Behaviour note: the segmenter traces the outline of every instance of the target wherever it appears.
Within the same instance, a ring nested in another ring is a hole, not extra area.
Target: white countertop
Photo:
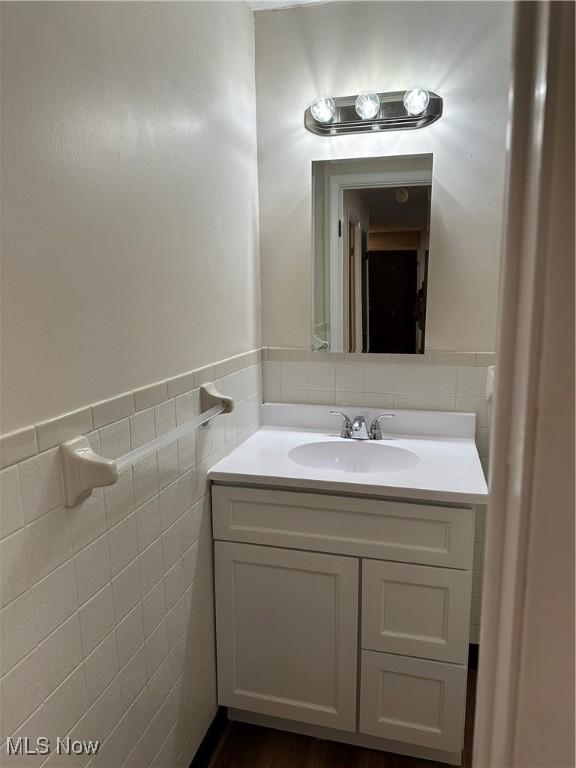
[[[347,472],[336,468],[320,469],[301,465],[289,458],[289,451],[299,445],[314,442],[356,442],[339,437],[339,420],[328,415],[329,408],[320,406],[294,406],[267,404],[263,406],[263,427],[209,471],[209,478],[216,482],[283,487],[455,503],[485,504],[487,500],[487,487],[474,439],[475,415],[471,414],[388,410],[395,415],[394,432],[385,432],[388,439],[381,441],[361,441],[375,451],[381,446],[392,446],[409,450],[419,458],[418,463],[403,469],[374,472]],[[362,408],[344,408],[353,417],[362,413],[368,422],[378,411]],[[426,434],[417,434],[418,426],[426,428]],[[296,423],[300,426],[285,426]],[[382,422],[385,428],[389,422]]]

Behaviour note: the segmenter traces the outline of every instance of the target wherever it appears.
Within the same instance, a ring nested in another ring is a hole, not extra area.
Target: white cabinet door
[[[467,667],[370,651],[362,651],[362,673],[360,703],[360,732],[366,734],[450,752],[457,752],[463,748],[467,678]]]
[[[356,731],[357,632],[358,612],[358,560],[353,558],[226,542],[215,542],[215,579],[219,704],[250,711],[348,731]]]
[[[472,572],[460,571],[417,565],[368,560],[364,560],[362,566],[362,629],[361,648],[465,664],[467,664],[469,631]]]

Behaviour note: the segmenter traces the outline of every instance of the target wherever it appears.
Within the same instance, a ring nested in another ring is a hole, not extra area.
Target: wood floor
[[[208,768],[439,768],[445,764],[346,745],[235,722],[229,723]],[[470,768],[472,751],[476,672],[471,670],[469,674],[464,758],[461,768]]]

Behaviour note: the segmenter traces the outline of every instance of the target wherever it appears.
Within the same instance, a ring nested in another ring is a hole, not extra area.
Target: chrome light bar
[[[311,109],[312,105],[306,109],[304,117],[305,128],[316,135],[327,136],[395,130],[411,130],[425,127],[432,124],[442,116],[443,104],[442,98],[430,90],[428,105],[420,114],[414,115],[409,113],[404,105],[405,90],[396,92],[379,93],[380,103],[380,110],[374,118],[368,119],[362,119],[356,111],[356,102],[357,96],[333,97],[334,109],[333,118],[328,122],[320,122],[313,117]]]

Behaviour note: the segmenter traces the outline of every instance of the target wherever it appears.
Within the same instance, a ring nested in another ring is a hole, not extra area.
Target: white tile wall
[[[211,530],[206,470],[258,428],[262,395],[260,354],[251,353],[167,382],[160,382],[38,427],[38,441],[24,429],[21,438],[10,437],[0,476],[0,745],[7,736],[66,736],[103,742],[96,756],[67,759],[69,766],[188,766],[216,711]],[[236,399],[236,410],[197,430],[193,439],[172,445],[147,462],[124,471],[115,485],[96,492],[75,509],[64,508],[58,450],[52,447],[80,427],[91,432],[90,441],[106,455],[116,457],[170,429],[200,411],[198,390],[187,392],[184,386],[215,378],[221,390]],[[10,757],[0,748],[1,765],[59,767],[62,757]]]
[[[263,382],[265,402],[292,402],[351,408],[364,406],[377,408],[416,409],[474,412],[477,417],[476,443],[486,474],[488,467],[488,452],[490,433],[490,409],[486,394],[487,366],[494,364],[494,356],[486,353],[428,353],[422,356],[407,356],[339,355],[327,353],[313,353],[302,350],[276,348],[263,351]],[[482,566],[484,534],[484,511],[478,515],[474,564],[474,590],[472,606],[471,641],[479,642]]]

